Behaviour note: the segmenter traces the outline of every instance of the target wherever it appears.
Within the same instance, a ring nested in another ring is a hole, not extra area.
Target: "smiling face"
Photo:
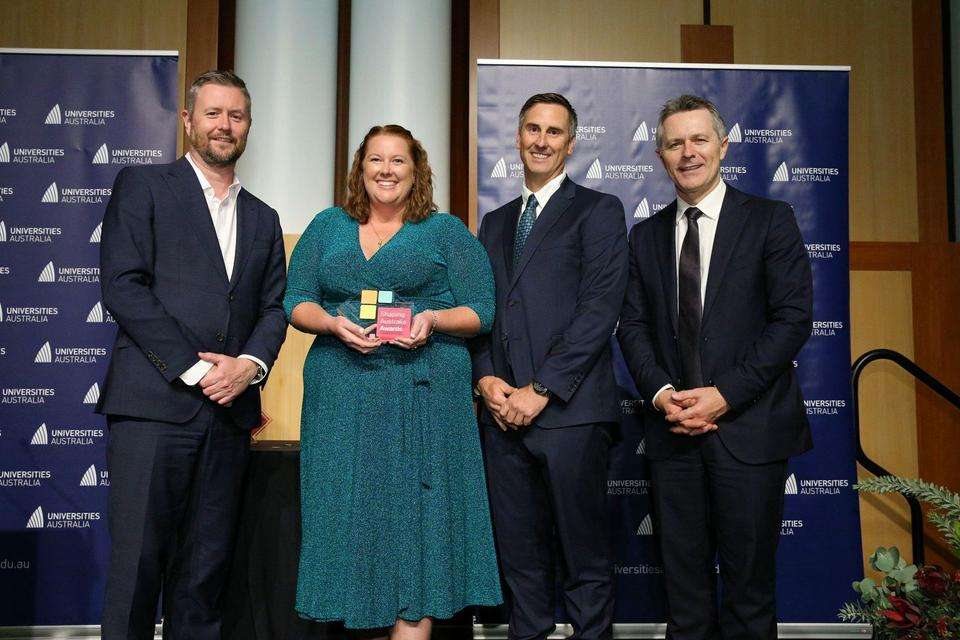
[[[520,152],[524,170],[525,183],[528,189],[535,192],[550,180],[560,174],[564,169],[566,158],[572,154],[575,143],[575,139],[570,128],[570,115],[563,105],[549,103],[536,103],[525,113],[516,138],[516,144]]]
[[[371,137],[367,143],[362,167],[364,187],[368,195],[371,207],[376,208],[384,207],[392,209],[402,208],[414,184],[415,166],[407,140],[395,135],[383,134]]]
[[[181,113],[186,132],[193,148],[203,161],[212,166],[227,166],[235,164],[244,151],[251,122],[249,109],[246,98],[241,90],[236,87],[210,83],[202,86],[198,91],[192,113],[185,110]]]
[[[728,142],[726,136],[721,140],[714,128],[711,113],[704,108],[675,113],[664,120],[661,126],[661,145],[657,152],[680,197],[689,204],[696,204],[716,186],[720,179],[720,164],[727,152]]]

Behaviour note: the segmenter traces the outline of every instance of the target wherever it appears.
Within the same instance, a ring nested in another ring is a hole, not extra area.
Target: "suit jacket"
[[[727,186],[712,250],[701,324],[700,356],[705,384],[717,387],[731,408],[719,421],[718,435],[730,452],[744,463],[761,463],[784,459],[813,447],[793,361],[812,329],[812,278],[808,257],[791,207],[787,203],[754,197]],[[656,215],[636,225],[630,232],[630,281],[617,335],[626,363],[646,404],[645,414],[647,453],[654,459],[666,457],[682,448],[695,445],[694,438],[672,434],[663,414],[649,405],[655,393],[667,383],[683,390],[677,328],[678,321],[675,224],[677,206],[675,201]]]
[[[484,216],[478,235],[490,258],[496,283],[496,315],[491,333],[472,341],[474,382],[487,375],[495,375],[515,386],[525,386],[534,379],[548,387],[554,396],[534,422],[543,428],[554,428],[597,422],[617,422],[621,413],[612,365],[610,340],[619,315],[626,285],[628,269],[625,220],[622,203],[616,197],[576,185],[567,177],[538,216],[517,264],[513,264],[514,236],[520,213],[521,197]],[[481,420],[492,422],[485,406],[481,405]]]
[[[277,213],[246,190],[239,191],[237,206],[237,245],[233,273],[227,275],[209,209],[194,171],[185,157],[166,165],[127,167],[118,174],[103,222],[101,245],[101,280],[103,303],[120,326],[98,407],[99,412],[176,423],[192,419],[206,400],[198,385],[190,387],[178,377],[197,362],[199,350],[236,356],[243,353],[255,356],[272,368],[285,335],[286,325],[282,302],[286,282],[283,238]],[[236,425],[250,429],[260,422],[260,388],[252,384],[228,409]]]

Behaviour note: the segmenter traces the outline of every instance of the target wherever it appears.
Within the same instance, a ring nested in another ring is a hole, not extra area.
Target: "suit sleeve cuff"
[[[267,376],[269,369],[265,363],[257,357],[247,354],[241,354],[237,358],[249,360],[257,364],[259,369],[257,374],[253,379],[250,384],[258,384],[264,380]]]
[[[658,412],[663,413],[655,404],[655,400],[658,395],[664,390],[668,389],[675,390],[675,387],[669,383],[664,385],[655,393],[653,395],[650,401],[651,406],[654,410]]]
[[[199,383],[209,370],[212,368],[213,364],[202,360],[199,360],[186,371],[180,375],[180,379],[188,386],[194,386]]]

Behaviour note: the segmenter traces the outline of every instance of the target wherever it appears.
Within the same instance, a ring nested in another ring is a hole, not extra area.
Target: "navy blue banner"
[[[116,173],[125,165],[163,163],[175,159],[177,124],[177,55],[142,52],[35,52],[0,50],[0,496],[0,626],[91,624],[99,623],[109,542],[106,521],[107,474],[105,460],[106,437],[104,419],[93,412],[117,327],[100,301],[99,272],[100,224]]]
[[[814,434],[815,450],[791,461],[778,558],[779,619],[784,622],[837,622],[836,611],[852,596],[851,581],[863,575],[857,495],[852,489],[856,477],[849,384],[850,362],[848,240],[848,70],[835,68],[770,68],[675,65],[622,65],[481,61],[478,77],[478,199],[480,216],[520,195],[523,171],[515,144],[519,109],[527,97],[537,92],[560,92],[568,97],[580,116],[576,148],[567,163],[568,176],[582,185],[617,195],[624,203],[628,227],[664,208],[676,197],[654,149],[658,111],[667,100],[683,93],[696,93],[716,102],[729,127],[729,149],[721,171],[727,183],[750,193],[792,203],[814,268],[815,318],[813,335],[795,362]],[[662,572],[652,542],[653,525],[649,505],[649,480],[641,425],[636,416],[642,403],[621,361],[617,372],[622,394],[625,439],[614,452],[608,483],[618,580],[616,622],[663,622]]]

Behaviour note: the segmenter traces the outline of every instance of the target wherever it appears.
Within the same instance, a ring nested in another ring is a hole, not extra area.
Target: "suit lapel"
[[[515,265],[513,263],[513,255],[514,239],[519,218],[522,199],[521,197],[506,204],[502,209],[504,216],[502,227],[503,231],[501,240],[504,261],[507,275],[512,279],[513,270]]]
[[[257,229],[258,214],[254,206],[252,199],[246,191],[241,189],[239,193],[236,210],[237,222],[237,240],[233,271],[230,281],[231,288],[235,286],[240,277],[249,257]]]
[[[716,300],[724,274],[747,218],[747,210],[744,204],[745,199],[742,193],[728,186],[723,202],[715,236],[709,266],[708,277],[701,326],[705,325],[712,307]]]
[[[659,227],[656,232],[657,261],[660,271],[664,299],[667,305],[667,309],[675,334],[678,326],[676,255],[676,219],[677,203],[675,199],[672,204],[666,207],[659,215]]]
[[[222,279],[226,287],[229,283],[214,225],[202,189],[192,168],[185,156],[172,164],[167,175],[172,190],[182,207],[182,212],[189,228],[193,229],[205,256]]]
[[[567,177],[537,217],[523,250],[517,265],[513,265],[513,273],[511,287],[516,283],[520,275],[529,262],[533,254],[552,228],[569,208],[573,201],[576,189],[574,183]],[[514,221],[513,228],[515,229],[518,222]],[[511,235],[511,255],[513,244]]]

